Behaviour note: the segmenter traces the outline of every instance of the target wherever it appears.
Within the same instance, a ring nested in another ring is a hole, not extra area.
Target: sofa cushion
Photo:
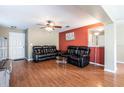
[[[49,56],[45,54],[43,55],[38,55],[38,57],[45,57]]]
[[[71,59],[75,60],[79,60],[80,59],[76,56],[70,56]]]
[[[55,53],[49,53],[46,55],[51,56],[53,56],[57,54]]]

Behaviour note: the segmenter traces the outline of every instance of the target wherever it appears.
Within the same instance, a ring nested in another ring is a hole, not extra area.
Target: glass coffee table
[[[67,62],[67,58],[64,56],[57,56],[56,59],[57,64],[66,64]]]

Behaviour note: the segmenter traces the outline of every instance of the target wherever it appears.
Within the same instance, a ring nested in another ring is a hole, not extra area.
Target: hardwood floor
[[[114,74],[106,72],[103,71],[103,67],[100,67],[92,65],[91,64],[84,68],[81,68],[74,66],[70,64],[62,65],[56,63],[56,60],[48,60],[50,61],[46,61],[37,63],[23,61],[19,61],[13,62],[13,70],[11,78],[11,82],[10,83],[11,87],[99,87],[103,86],[107,87],[118,86],[124,86],[124,64],[118,64],[118,68],[119,68],[116,74]]]

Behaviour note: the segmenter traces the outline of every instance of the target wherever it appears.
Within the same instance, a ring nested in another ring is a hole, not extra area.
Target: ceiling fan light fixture
[[[55,25],[55,22],[48,20],[46,24],[42,26],[43,25],[41,25],[42,27],[41,28],[41,29],[45,29],[47,31],[54,31],[54,30],[59,28],[59,29],[63,27],[59,25]]]
[[[53,28],[49,27],[46,27],[45,30],[49,31],[53,31]]]
[[[51,26],[52,26],[56,25],[53,23],[48,24]]]

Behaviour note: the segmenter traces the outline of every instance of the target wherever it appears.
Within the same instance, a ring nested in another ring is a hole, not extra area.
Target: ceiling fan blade
[[[62,28],[62,26],[54,26],[54,28]]]
[[[45,27],[40,27],[40,29],[43,29],[47,27]]]
[[[47,25],[41,24],[37,24],[36,25],[41,26],[45,26]]]
[[[35,24],[38,25],[43,25],[41,24]]]
[[[38,25],[45,25],[43,24],[37,23],[39,24],[35,24]]]

